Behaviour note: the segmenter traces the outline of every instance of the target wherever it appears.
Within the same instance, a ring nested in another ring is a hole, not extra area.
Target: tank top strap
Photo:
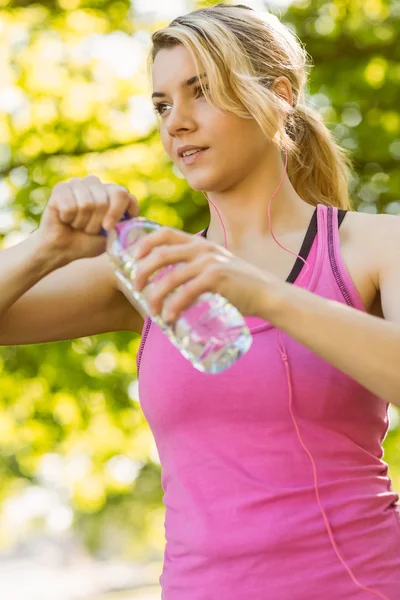
[[[340,249],[340,245],[338,227],[338,210],[336,207],[328,206],[327,209],[327,218],[328,232],[327,230],[328,238],[328,251],[330,255],[337,253]]]
[[[347,210],[338,209],[337,207],[329,206],[326,208],[327,212],[328,234],[328,239],[330,242],[331,251],[337,256],[341,253],[340,246],[339,229],[342,222],[346,214]]]
[[[347,284],[347,272],[342,259],[339,233],[338,214],[338,208],[331,206],[326,207],[327,223],[327,251],[331,270],[347,304],[351,306],[353,305]]]
[[[365,311],[365,307],[357,289],[351,278],[343,259],[341,248],[339,233],[339,229],[347,211],[333,206],[326,206],[322,204],[318,205],[319,217],[318,225],[319,229],[318,235],[324,235],[324,250],[321,254],[320,259],[322,263],[321,268],[322,277],[325,284],[330,280],[335,282],[336,287],[340,293],[339,298],[350,306]]]
[[[339,228],[347,211],[338,209],[337,207],[318,204],[317,210],[318,212],[318,236],[323,238],[323,252],[320,253],[320,260],[324,263],[323,267],[333,271],[334,275],[336,270],[337,258],[340,254],[340,249]]]
[[[322,275],[322,274],[327,272],[326,269],[330,269],[329,255],[328,251],[329,231],[329,221],[328,207],[322,204],[317,204],[317,214],[318,230],[317,235],[318,251],[315,264],[315,270]]]
[[[322,204],[317,204],[318,230],[318,251],[314,267],[317,274],[318,285],[327,291],[327,285],[329,288],[329,282],[334,280],[334,268],[332,258],[333,250],[333,246],[338,238],[338,211],[333,207]]]

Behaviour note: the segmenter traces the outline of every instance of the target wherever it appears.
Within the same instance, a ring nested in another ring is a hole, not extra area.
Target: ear
[[[291,84],[289,80],[286,76],[280,76],[275,79],[271,90],[288,103],[291,108],[293,105],[293,93]]]

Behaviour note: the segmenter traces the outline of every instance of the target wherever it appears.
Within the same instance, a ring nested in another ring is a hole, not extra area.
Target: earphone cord
[[[334,539],[331,527],[324,509],[320,500],[316,467],[312,454],[306,446],[301,436],[299,428],[293,412],[292,404],[293,394],[291,379],[291,372],[287,354],[282,335],[282,331],[277,328],[277,347],[281,355],[285,368],[288,382],[289,400],[289,409],[297,435],[301,445],[311,462],[313,471],[316,497],[332,546],[338,558],[348,573],[355,584],[362,590],[369,592],[382,600],[390,600],[387,596],[360,583],[356,578],[341,554]],[[299,284],[310,268],[307,261],[296,253],[291,251],[280,244],[273,234],[270,210],[271,202],[282,186],[286,176],[288,164],[288,153],[285,149],[286,158],[283,176],[277,188],[270,199],[268,206],[268,213],[270,232],[275,242],[283,249],[300,258],[303,262],[306,268],[299,280]],[[222,226],[224,234],[224,247],[227,249],[226,231],[218,209],[203,191],[203,194],[216,211]]]

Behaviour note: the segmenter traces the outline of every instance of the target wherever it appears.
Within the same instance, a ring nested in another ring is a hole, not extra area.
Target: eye
[[[154,109],[157,114],[161,116],[163,115],[166,109],[166,106],[170,106],[166,103],[158,103],[154,105]],[[203,96],[204,96],[204,94],[201,86],[199,85],[198,85],[193,87],[193,91],[195,92],[195,99],[197,99]],[[205,89],[209,90],[209,88],[207,84]]]
[[[203,92],[203,91],[200,85],[194,87],[195,97],[196,99],[204,95]]]
[[[194,87],[195,95],[195,97],[196,99],[200,97],[204,96],[203,90],[201,86],[199,85],[198,85]],[[209,90],[209,86],[207,85],[203,86],[208,90]]]
[[[161,116],[164,112],[166,104],[164,103],[157,103],[154,107],[155,112],[159,115]]]

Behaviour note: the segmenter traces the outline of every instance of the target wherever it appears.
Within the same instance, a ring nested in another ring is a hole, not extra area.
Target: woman
[[[334,142],[318,115],[302,104],[306,75],[306,53],[295,38],[277,19],[239,7],[219,5],[182,16],[153,35],[153,78],[155,107],[160,116],[163,147],[194,189],[207,191],[213,208],[209,227],[198,236],[164,227],[140,242],[137,289],[143,289],[151,273],[167,263],[186,262],[155,285],[150,308],[172,322],[203,290],[221,293],[244,314],[254,337],[251,349],[229,369],[215,376],[197,372],[148,318],[144,321],[120,293],[104,253],[104,240],[98,233],[101,225],[110,228],[128,208],[133,216],[139,212],[135,199],[124,190],[90,177],[57,185],[37,229],[26,242],[2,253],[2,311],[0,343],[19,344],[65,339],[119,329],[144,332],[138,357],[140,401],[159,447],[166,512],[166,550],[161,582],[164,600],[248,599],[273,600],[399,598],[400,585],[400,512],[383,457],[381,443],[387,431],[388,402],[400,405],[400,303],[399,220],[392,216],[359,214],[351,210],[347,189],[348,160]],[[180,291],[163,302],[167,295],[181,285]]]

